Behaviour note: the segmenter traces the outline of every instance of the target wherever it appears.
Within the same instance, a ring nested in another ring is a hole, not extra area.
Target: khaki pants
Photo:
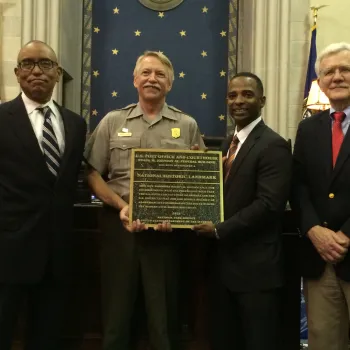
[[[348,350],[348,344],[350,305],[350,283],[340,280],[335,273],[334,268],[331,264],[327,264],[324,272],[320,279],[316,280],[304,279],[304,291],[307,310],[308,326],[309,350]]]
[[[101,280],[103,327],[103,350],[130,350],[130,339],[132,335],[130,331],[131,321],[139,285],[142,283],[148,323],[150,343],[153,350],[176,350],[178,345],[178,288],[179,238],[176,232],[166,233],[156,232],[151,229],[147,231],[136,233],[130,233],[124,229],[119,218],[119,213],[110,208],[104,208],[101,214],[100,226],[102,235],[101,242]]]

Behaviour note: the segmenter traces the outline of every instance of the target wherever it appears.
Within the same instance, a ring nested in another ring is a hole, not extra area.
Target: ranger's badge
[[[180,128],[173,128],[171,129],[172,135],[172,137],[175,138],[179,138],[180,136]]]

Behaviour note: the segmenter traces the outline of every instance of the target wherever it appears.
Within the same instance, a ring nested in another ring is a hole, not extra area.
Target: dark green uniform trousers
[[[175,233],[157,232],[152,229],[143,232],[131,233],[124,229],[119,218],[119,212],[111,208],[104,207],[100,219],[100,226],[102,234],[101,247],[101,273],[103,333],[103,350],[130,350],[131,331],[130,327],[139,285],[142,282],[148,326],[149,338],[152,350],[177,350],[178,345],[178,298],[179,252],[180,240]]]

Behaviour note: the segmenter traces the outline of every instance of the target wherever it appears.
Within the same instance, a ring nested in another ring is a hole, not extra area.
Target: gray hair
[[[166,69],[168,73],[168,77],[170,84],[172,84],[174,80],[174,71],[173,66],[171,62],[168,57],[161,52],[157,51],[145,51],[143,55],[139,56],[136,63],[135,68],[133,73],[134,77],[136,77],[138,73],[142,60],[147,57],[155,57],[159,59],[166,68]]]
[[[333,43],[324,48],[318,56],[317,59],[315,63],[315,70],[318,77],[320,74],[319,65],[320,67],[320,62],[325,58],[331,55],[338,53],[342,51],[349,51],[350,53],[350,44],[345,42],[342,42],[338,43]]]

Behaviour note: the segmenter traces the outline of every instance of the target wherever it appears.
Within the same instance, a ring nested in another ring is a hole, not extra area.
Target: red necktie
[[[233,137],[229,148],[227,157],[225,161],[224,168],[225,174],[224,179],[225,183],[227,179],[230,172],[231,167],[236,153],[239,142],[239,140],[237,136],[233,136]]]
[[[346,116],[344,112],[334,112],[333,115],[334,123],[333,121],[332,134],[332,146],[333,164],[333,168],[335,167],[336,161],[344,138],[344,135],[342,129],[342,123],[345,117]]]

